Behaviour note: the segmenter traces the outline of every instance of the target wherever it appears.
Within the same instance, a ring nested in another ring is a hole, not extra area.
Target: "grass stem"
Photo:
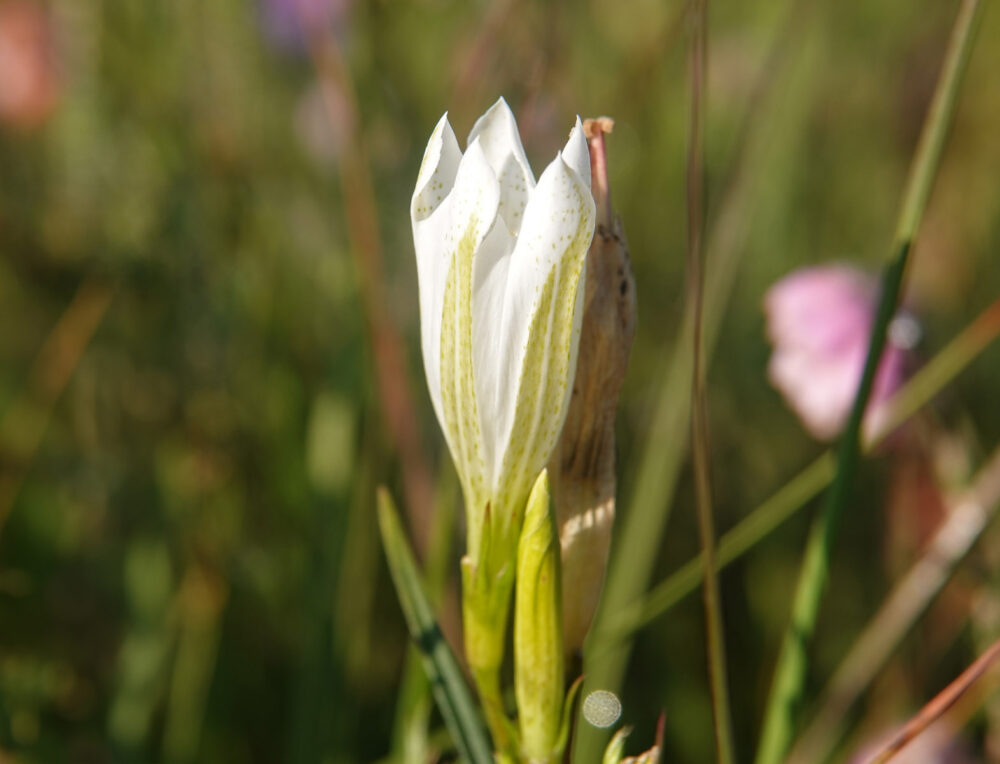
[[[695,475],[697,514],[705,573],[703,584],[707,645],[717,760],[725,764],[733,761],[732,727],[726,663],[723,616],[715,559],[715,536],[711,492],[709,431],[703,350],[704,280],[703,276],[704,234],[704,135],[703,115],[707,53],[707,0],[692,0],[692,38],[690,53],[691,92],[690,97],[689,149],[687,171],[688,236],[687,240],[688,300],[693,302],[693,329],[691,385],[691,423],[693,462]]]

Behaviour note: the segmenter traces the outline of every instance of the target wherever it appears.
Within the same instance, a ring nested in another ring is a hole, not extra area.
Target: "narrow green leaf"
[[[379,487],[377,499],[379,524],[390,571],[409,630],[422,656],[424,665],[435,699],[460,755],[474,764],[491,764],[493,758],[472,698],[457,661],[442,634],[434,616],[392,498],[387,489]]]
[[[428,729],[433,703],[431,688],[422,664],[423,658],[415,644],[408,650],[399,693],[390,759],[397,764],[422,764],[435,758]],[[431,525],[424,569],[425,590],[429,600],[436,607],[440,603],[448,575],[457,508],[458,479],[451,460],[443,459],[436,482]]]

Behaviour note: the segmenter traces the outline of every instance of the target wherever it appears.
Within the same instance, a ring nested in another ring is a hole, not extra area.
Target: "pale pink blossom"
[[[787,276],[770,288],[764,300],[768,336],[774,347],[768,367],[769,379],[814,436],[822,440],[835,439],[846,422],[861,378],[878,301],[878,284],[872,277],[848,265],[836,264],[803,268]],[[893,321],[872,390],[864,424],[867,437],[878,430],[885,402],[901,386],[918,330],[915,321],[907,314],[900,314]]]

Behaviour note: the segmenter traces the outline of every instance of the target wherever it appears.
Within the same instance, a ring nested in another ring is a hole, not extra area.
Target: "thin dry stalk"
[[[704,279],[703,273],[705,176],[703,115],[707,57],[707,0],[695,0],[692,4],[692,39],[690,51],[691,92],[690,97],[689,149],[687,167],[687,260],[688,280],[686,296],[693,309],[693,358],[691,372],[691,415],[692,453],[695,478],[697,513],[702,553],[706,571],[703,583],[708,666],[711,688],[717,760],[723,764],[733,761],[732,726],[728,686],[722,610],[715,556],[715,536],[711,490],[709,428],[703,352]]]
[[[868,764],[882,764],[889,761],[907,745],[960,700],[978,680],[992,668],[1000,657],[1000,640],[997,640],[970,666],[957,678],[921,709],[900,731],[890,742],[868,761]]]

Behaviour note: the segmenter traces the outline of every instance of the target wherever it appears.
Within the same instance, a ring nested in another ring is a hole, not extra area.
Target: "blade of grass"
[[[817,715],[794,747],[788,761],[809,764],[826,760],[841,735],[845,716],[905,636],[949,580],[959,564],[995,517],[1000,509],[1000,448],[985,466],[980,469],[968,490],[952,500],[950,509],[924,554],[898,583],[857,639],[835,673],[824,695],[825,699]]]
[[[887,327],[897,307],[910,251],[925,208],[955,110],[959,86],[967,64],[981,8],[980,0],[964,0],[957,18],[942,71],[911,168],[897,225],[892,258],[884,271],[878,309],[871,336],[864,370],[849,418],[837,450],[837,475],[810,533],[795,595],[790,623],[784,636],[764,717],[763,730],[756,760],[760,764],[777,764],[784,759],[793,735],[796,712],[801,699],[807,665],[806,647],[813,634],[829,570],[829,561],[840,520],[849,496],[861,449],[860,429],[877,368],[885,344]]]
[[[702,272],[705,186],[703,113],[707,54],[707,0],[695,0],[692,5],[690,59],[690,111],[687,174],[687,264],[688,278],[686,299],[693,304],[693,324],[691,386],[691,438],[696,491],[696,504],[700,539],[705,569],[703,592],[706,627],[706,642],[717,759],[722,764],[729,764],[733,759],[732,725],[727,675],[722,609],[715,560],[715,535],[711,493],[709,432],[703,349],[704,276]]]
[[[925,365],[886,403],[885,415],[875,436],[864,447],[865,452],[874,449],[951,382],[1000,335],[1000,298],[989,306]],[[827,450],[719,539],[716,565],[720,570],[749,551],[830,484],[835,474],[834,452]],[[704,572],[704,561],[699,557],[691,560],[651,590],[647,596],[618,611],[612,632],[620,641],[663,614],[700,585]]]
[[[392,759],[403,764],[417,764],[436,758],[430,754],[428,725],[432,708],[431,687],[422,665],[420,651],[414,646],[408,652],[399,694],[393,738]],[[457,477],[449,459],[444,459],[437,482],[437,488],[432,517],[433,521],[425,569],[426,592],[432,607],[439,607],[448,577],[457,507]]]
[[[436,701],[460,755],[474,764],[491,764],[493,757],[477,714],[475,705],[458,663],[442,634],[435,619],[396,509],[389,492],[382,486],[378,491],[377,501],[379,525],[392,579],[410,632],[423,657],[424,667]]]

